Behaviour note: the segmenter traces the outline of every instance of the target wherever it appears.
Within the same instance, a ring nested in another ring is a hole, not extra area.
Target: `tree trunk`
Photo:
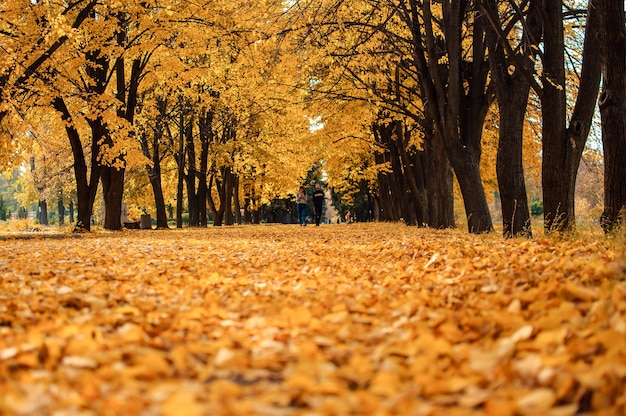
[[[215,212],[213,226],[221,226],[223,225],[226,208],[227,187],[226,168],[224,167],[219,170],[221,170],[221,180],[215,177],[215,184],[218,191],[218,195],[220,203],[219,209],[216,209]]]
[[[372,127],[374,135],[378,144],[383,150],[378,152],[376,156],[377,160],[377,164],[388,164],[391,171],[379,172],[378,179],[382,209],[381,214],[381,220],[386,221],[400,221],[407,217],[403,180],[402,165],[396,141],[392,140],[393,130],[393,126],[389,125],[376,125]]]
[[[225,198],[221,203],[225,206],[224,213],[224,223],[227,225],[233,225],[233,215],[232,208],[233,204],[234,186],[234,176],[229,166],[224,169]]]
[[[435,139],[433,130],[429,128],[425,135],[424,144],[424,167],[427,179],[426,184],[426,189],[428,201],[428,225],[432,228],[438,229],[451,228],[455,228],[454,207],[454,190],[453,188],[454,178],[452,169],[444,149],[442,141]]]
[[[165,229],[169,228],[168,223],[168,217],[163,193],[161,169],[161,163],[159,147],[160,143],[160,136],[155,130],[153,141],[152,158],[152,166],[148,165],[147,170],[150,183],[152,187],[155,201],[156,213],[156,223],[157,229]]]
[[[602,120],[602,133],[604,160],[604,210],[602,214],[601,224],[605,232],[610,233],[626,222],[626,67],[626,41],[624,3],[616,0],[598,0],[595,2],[600,22],[600,46],[602,54],[603,71],[603,89],[599,101]]]
[[[217,215],[217,211],[213,197],[212,192],[213,183],[215,182],[215,174],[212,173],[209,178],[209,182],[207,188],[207,192],[206,196],[207,200],[207,204],[209,212],[214,223],[215,225],[215,219]]]
[[[68,206],[69,213],[69,217],[70,223],[73,223],[74,221],[74,204],[72,200],[70,200],[69,207]]]
[[[47,201],[44,199],[39,201],[38,206],[38,220],[39,224],[46,226],[50,225],[49,224],[48,220],[48,216]]]
[[[156,223],[157,229],[168,229],[168,216],[164,199],[163,193],[162,182],[159,167],[158,171],[153,169],[152,170],[152,174],[149,175],[150,182],[154,193],[155,200],[156,216]]]
[[[242,224],[241,206],[240,201],[239,194],[239,190],[240,182],[238,174],[234,174],[233,185],[233,202],[235,218],[235,224]]]
[[[544,51],[543,59],[544,79],[541,96],[542,108],[542,137],[543,143],[542,176],[544,219],[544,227],[547,232],[569,230],[575,226],[575,212],[574,207],[575,185],[578,168],[589,130],[599,87],[600,73],[599,51],[596,40],[598,27],[595,8],[591,2],[588,8],[580,86],[569,129],[566,125],[567,113],[565,83],[564,40],[562,2],[558,0],[550,0],[543,3]]]
[[[121,219],[122,209],[122,203],[124,184],[125,168],[117,168],[110,166],[104,166],[101,177],[103,188],[103,193],[105,205],[105,209],[104,228],[108,230],[113,230],[117,231],[122,229]]]
[[[422,173],[421,163],[418,156],[410,155],[407,151],[408,139],[405,139],[407,132],[404,131],[404,126],[399,122],[395,122],[395,135],[400,156],[402,163],[403,173],[405,181],[407,201],[407,208],[411,213],[411,223],[407,222],[407,225],[415,225],[422,226],[426,225],[428,204],[426,194]]]
[[[504,53],[504,48],[499,42],[508,42],[508,39],[499,39],[498,32],[502,28],[495,0],[491,0],[486,7],[492,24],[487,27],[486,35],[490,50],[489,61],[499,107],[499,137],[496,164],[496,170],[502,210],[503,232],[504,237],[522,236],[531,237],[530,215],[525,184],[523,165],[523,130],[530,89],[530,85],[521,72],[533,70],[542,28],[538,7],[532,2],[526,16],[522,39],[516,59],[523,64],[523,68],[517,69],[513,74],[509,74],[509,64]]]
[[[482,185],[480,173],[481,141],[481,134],[490,99],[487,86],[488,65],[485,60],[485,49],[481,15],[477,10],[473,12],[474,20],[472,39],[471,61],[462,60],[466,55],[463,50],[461,22],[466,18],[465,13],[471,12],[463,2],[453,1],[443,2],[443,18],[440,28],[445,32],[443,37],[437,35],[433,25],[437,21],[432,15],[430,2],[419,2],[410,0],[414,48],[413,52],[422,98],[427,104],[425,108],[425,117],[431,118],[435,133],[435,138],[441,140],[447,156],[458,180],[463,198],[469,231],[473,233],[489,232],[493,230],[490,213]],[[447,65],[441,65],[441,57],[447,58]],[[421,16],[418,10],[419,6],[422,10]],[[419,24],[423,21],[423,29]]]
[[[207,196],[208,188],[207,184],[209,145],[213,138],[212,130],[213,116],[213,111],[207,110],[198,118],[199,135],[201,144],[200,163],[200,169],[198,175],[199,182],[198,185],[197,197],[198,207],[199,225],[205,227],[208,225],[207,211]]]
[[[89,179],[86,174],[88,170],[82,145],[78,131],[75,126],[71,114],[68,109],[64,100],[60,97],[56,97],[53,102],[53,106],[61,115],[71,147],[74,163],[74,175],[76,183],[77,197],[77,206],[78,210],[75,231],[90,231],[92,213],[98,186],[100,179],[100,167],[97,161],[100,149],[100,146],[97,140],[92,140],[91,145],[91,165]],[[95,125],[90,123],[93,137]],[[71,220],[73,223],[73,203],[72,201]]]
[[[532,233],[530,221],[530,215],[525,184],[523,164],[523,131],[525,115],[525,108],[529,91],[529,86],[511,85],[507,81],[509,94],[505,93],[501,95],[503,104],[500,109],[499,140],[496,159],[496,171],[501,203],[503,234],[506,237],[520,236],[531,237]]]
[[[181,97],[180,104],[179,133],[179,147],[176,159],[178,166],[177,198],[176,211],[176,228],[183,228],[183,221],[182,217],[183,211],[184,183],[185,173],[184,174],[185,160],[185,139],[184,116],[184,108],[182,99]]]
[[[186,144],[185,144],[187,155],[187,173],[185,176],[187,194],[189,217],[189,227],[195,227],[200,226],[198,206],[199,206],[198,197],[196,190],[196,180],[198,176],[198,172],[196,168],[196,157],[194,140],[193,135],[193,120],[191,120],[188,125],[186,132]]]
[[[100,162],[103,166],[101,176],[105,206],[104,229],[117,231],[122,229],[122,218],[123,195],[126,166],[125,153],[114,156],[113,160]],[[139,59],[134,59],[131,68],[131,72],[127,81],[124,55],[117,58],[115,65],[116,85],[116,91],[115,95],[120,104],[117,109],[117,116],[126,120],[131,126],[134,122],[134,115],[137,102],[138,89],[141,78],[141,73],[147,62]],[[127,42],[127,35],[126,16],[120,15],[120,25],[117,30],[116,39],[118,46],[125,47]],[[104,138],[104,142],[110,148],[114,148],[114,139],[101,119],[97,119],[96,123],[102,132],[98,137]],[[106,77],[100,80],[105,86],[107,81]]]
[[[146,169],[153,193],[156,210],[156,223],[157,229],[168,229],[168,215],[163,193],[161,169],[161,156],[160,147],[162,140],[165,126],[163,120],[166,115],[167,105],[167,100],[157,99],[157,106],[158,114],[152,129],[152,146],[150,149],[148,135],[144,132],[141,136],[141,146],[143,155],[153,162],[150,164],[146,164]]]

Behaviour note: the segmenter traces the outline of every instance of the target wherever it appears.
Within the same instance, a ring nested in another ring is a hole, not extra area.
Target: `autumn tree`
[[[576,176],[590,128],[598,93],[600,80],[600,51],[596,40],[599,26],[596,9],[592,1],[588,3],[582,66],[578,88],[575,91],[575,104],[568,118],[568,100],[573,92],[566,88],[564,25],[565,14],[562,1],[544,1],[540,7],[543,26],[543,45],[541,83],[533,83],[535,91],[541,100],[542,110],[542,176],[544,219],[544,226],[547,231],[561,231],[571,229],[575,222],[574,199]]]
[[[139,91],[139,85],[155,46],[159,42],[155,33],[161,22],[156,9],[151,9],[147,3],[132,4],[124,6],[98,9],[99,14],[95,14],[81,37],[76,37],[73,49],[68,51],[68,59],[51,71],[57,82],[62,81],[65,88],[51,103],[62,116],[74,155],[78,202],[78,227],[89,229],[98,183],[102,181],[105,206],[104,228],[121,230],[121,213],[125,168],[139,153],[133,126]],[[86,135],[90,144],[89,153],[90,163],[86,162],[81,135]],[[78,118],[83,118],[89,129],[80,128]],[[82,105],[89,109],[81,115],[76,110]]]
[[[14,105],[19,105],[19,100],[27,90],[28,83],[35,79],[42,66],[48,63],[52,57],[70,38],[70,32],[79,28],[90,15],[97,3],[93,0],[81,0],[69,3],[52,3],[47,2],[14,0],[2,3],[2,13],[0,19],[0,45],[7,59],[3,59],[0,68],[0,124]]]
[[[498,129],[499,134],[496,169],[502,208],[503,236],[531,235],[530,214],[524,176],[523,155],[523,144],[524,122],[526,116],[530,90],[530,83],[527,76],[534,71],[536,57],[538,53],[542,30],[538,5],[532,2],[528,4],[525,10],[516,5],[512,8],[505,6],[502,14],[505,20],[501,17],[501,3],[494,1],[482,1],[482,9],[490,22],[486,29],[486,37],[488,42],[490,67],[498,103],[499,122]],[[523,69],[517,69],[507,61],[507,56],[516,61]],[[522,29],[517,31],[518,22],[523,22]]]
[[[414,46],[410,28],[399,11],[402,6],[390,2],[376,3],[365,1],[352,8],[337,2],[326,3],[324,8],[311,7],[312,17],[317,23],[314,30],[306,31],[305,36],[314,56],[325,55],[312,65],[312,91],[317,100],[323,97],[323,115],[336,101],[338,108],[347,108],[345,101],[362,101],[370,110],[354,114],[355,118],[370,119],[369,123],[343,123],[346,128],[343,132],[330,130],[341,137],[360,139],[361,134],[353,132],[354,127],[365,128],[371,139],[360,142],[367,148],[367,142],[372,143],[371,150],[380,173],[368,179],[377,182],[374,201],[379,205],[382,220],[403,220],[408,224],[428,225],[435,228],[448,227],[454,224],[452,213],[452,178],[447,157],[442,146],[434,141],[434,129],[432,121],[425,113],[412,53]],[[346,140],[342,140],[339,149],[346,148]],[[361,171],[365,166],[357,166],[354,170]],[[344,118],[354,117],[344,111]],[[324,117],[323,122],[326,127],[328,117]]]
[[[593,3],[597,7],[600,47],[602,58],[602,72],[603,86],[599,101],[602,123],[602,136],[605,172],[604,177],[604,211],[602,215],[602,226],[606,232],[612,231],[619,225],[623,225],[626,218],[626,119],[626,67],[626,23],[624,7],[624,3],[620,1],[600,0]]]
[[[143,154],[150,161],[146,165],[146,170],[150,184],[152,188],[156,213],[156,222],[157,228],[168,228],[168,218],[163,189],[162,164],[165,157],[172,153],[173,143],[167,131],[168,116],[171,111],[170,107],[172,103],[165,97],[154,97],[155,105],[151,108],[144,109],[142,104],[142,111],[148,112],[153,109],[153,113],[147,117],[142,113],[144,121],[139,123],[138,130],[138,134]]]

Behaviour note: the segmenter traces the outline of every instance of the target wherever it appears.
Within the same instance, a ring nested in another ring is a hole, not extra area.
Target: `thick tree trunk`
[[[73,223],[74,221],[74,205],[73,201],[70,201],[68,209],[69,211],[69,219],[70,223]]]
[[[48,217],[48,213],[47,202],[44,198],[44,200],[40,200],[38,204],[38,220],[39,224],[47,226],[48,224],[49,226]]]
[[[393,172],[379,171],[377,175],[378,190],[379,206],[380,204],[379,217],[379,221],[400,221],[402,216],[401,213],[401,209],[397,206],[397,200],[396,195],[402,193],[395,186],[394,176]],[[377,165],[382,165],[390,161],[390,153],[387,151],[383,152],[376,152],[375,157]]]
[[[113,230],[117,231],[122,229],[121,217],[122,211],[122,203],[124,184],[125,169],[109,166],[105,166],[102,170],[101,180],[102,180],[105,209],[104,228],[108,230]]]
[[[624,3],[616,0],[597,0],[595,4],[599,15],[600,25],[600,42],[602,54],[603,72],[603,90],[599,101],[602,120],[602,130],[604,161],[604,210],[602,214],[601,224],[605,232],[610,233],[626,222],[626,41]]]
[[[591,3],[588,9],[580,86],[569,129],[566,125],[567,114],[565,84],[564,40],[562,2],[558,0],[552,0],[543,2],[544,51],[543,60],[544,80],[541,97],[542,105],[542,138],[543,142],[542,157],[542,176],[544,219],[544,227],[547,232],[569,230],[575,226],[575,215],[574,202],[576,177],[580,161],[589,130],[599,87],[600,73],[599,50],[596,39],[598,27],[595,7]]]
[[[481,156],[480,139],[486,110],[486,106],[482,108],[485,112],[468,117],[465,125],[459,131],[467,137],[459,136],[454,117],[450,113],[445,121],[447,125],[444,142],[448,158],[457,178],[463,199],[468,226],[468,232],[473,233],[493,232],[491,216],[484,191],[480,169],[480,160]],[[476,109],[474,105],[469,108]]]
[[[197,197],[199,224],[202,227],[206,227],[208,223],[207,202],[207,179],[206,172],[202,173],[201,170],[199,177],[198,189],[197,193]]]
[[[500,109],[499,139],[496,162],[496,171],[502,209],[503,236],[508,237],[519,236],[532,237],[530,214],[525,185],[523,162],[523,131],[525,115],[525,108],[529,91],[528,83],[525,87],[520,85],[515,86],[509,85],[511,93],[509,97],[505,94],[501,96],[504,104]]]
[[[452,166],[456,174],[463,199],[468,226],[469,233],[478,233],[489,232],[493,230],[489,209],[482,184],[482,179],[480,173],[480,156],[476,155],[470,148],[456,149],[454,156],[450,158]]]
[[[523,64],[523,68],[518,68],[513,74],[509,74],[509,64],[504,53],[504,48],[499,42],[508,42],[508,39],[500,39],[498,33],[501,23],[496,2],[492,0],[487,5],[492,24],[485,30],[490,50],[489,61],[499,107],[499,137],[496,164],[496,170],[502,210],[503,232],[504,237],[522,236],[531,237],[530,214],[525,185],[523,162],[523,130],[530,89],[530,84],[521,72],[534,69],[534,59],[538,50],[537,43],[540,39],[542,28],[538,7],[534,4],[531,5],[526,17],[522,42],[516,59]]]
[[[122,213],[124,185],[126,165],[125,154],[117,154],[111,161],[98,162],[103,164],[101,178],[103,186],[103,192],[105,207],[104,229],[117,231],[122,229]],[[134,122],[134,117],[141,74],[147,62],[140,59],[133,59],[130,75],[127,80],[124,54],[115,61],[116,89],[115,95],[121,104],[117,109],[117,116],[126,120],[131,126]],[[120,25],[115,36],[118,46],[125,47],[127,43],[127,33],[126,16],[119,14]],[[103,122],[98,118],[97,123],[105,142],[110,148],[114,148],[114,139]],[[104,86],[108,81],[106,75],[99,80]]]
[[[485,60],[485,49],[481,15],[478,10],[472,11],[474,18],[472,41],[471,61],[464,61],[465,56],[462,39],[462,21],[473,6],[457,1],[442,2],[443,19],[440,24],[444,32],[443,38],[437,35],[433,25],[438,21],[432,15],[431,2],[410,1],[414,48],[413,52],[422,98],[427,103],[424,116],[432,120],[436,139],[441,140],[446,153],[460,186],[466,213],[469,231],[475,233],[489,232],[493,230],[491,219],[480,176],[481,138],[482,127],[489,104],[489,100],[487,84],[488,66]],[[447,65],[441,65],[441,57],[447,58]],[[417,10],[421,7],[421,15]]]
[[[452,169],[442,144],[442,141],[435,139],[434,133],[426,133],[424,143],[424,167],[427,179],[426,184],[426,189],[428,200],[428,224],[431,228],[442,229],[455,227],[454,208],[454,192],[453,188],[454,178]]]

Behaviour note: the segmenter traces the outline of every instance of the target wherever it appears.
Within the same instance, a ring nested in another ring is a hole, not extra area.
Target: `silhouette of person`
[[[307,210],[307,204],[308,198],[304,187],[301,185],[297,194],[297,212],[299,224],[302,226],[306,226]]]
[[[324,192],[321,188],[321,184],[317,183],[315,185],[315,190],[313,194],[314,211],[315,221],[316,226],[320,225],[324,201]]]

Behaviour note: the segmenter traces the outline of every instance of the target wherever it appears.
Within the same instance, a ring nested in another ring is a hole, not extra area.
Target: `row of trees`
[[[310,36],[310,43],[324,49],[325,63],[321,65],[325,80],[317,89],[335,97],[378,99],[379,110],[372,118],[372,131],[380,151],[375,153],[378,162],[389,161],[390,173],[380,173],[378,182],[381,198],[388,193],[403,196],[389,201],[387,211],[410,222],[425,223],[434,227],[452,226],[452,169],[460,187],[470,232],[484,232],[493,228],[484,190],[481,157],[486,132],[492,123],[496,125],[498,149],[495,161],[505,235],[531,235],[524,166],[528,158],[540,158],[545,226],[548,231],[570,229],[575,224],[574,193],[579,165],[592,124],[601,78],[605,81],[599,103],[602,116],[602,138],[605,161],[605,208],[602,218],[603,228],[611,231],[620,221],[620,211],[626,204],[624,175],[626,171],[622,122],[624,118],[623,57],[614,51],[623,51],[624,29],[624,5],[614,1],[572,2],[552,1],[428,1],[408,0],[404,1],[360,1],[349,6],[330,0],[322,11],[318,11],[317,31]],[[525,141],[526,121],[539,126],[539,152]]]
[[[7,2],[2,15],[2,47],[15,60],[3,68],[1,113],[4,166],[21,163],[20,154],[38,153],[37,166],[48,173],[40,178],[40,196],[44,201],[54,178],[72,166],[78,212],[78,228],[89,229],[100,184],[105,206],[104,225],[107,229],[121,229],[122,194],[135,191],[138,201],[148,192],[140,185],[146,176],[153,191],[158,226],[166,228],[165,198],[177,199],[177,225],[182,226],[183,198],[185,194],[191,225],[207,225],[207,210],[216,224],[232,222],[232,210],[238,216],[242,205],[249,211],[298,183],[297,169],[313,163],[313,140],[305,140],[310,122],[304,111],[304,94],[292,86],[297,73],[291,70],[298,65],[279,46],[285,40],[276,36],[285,10],[280,2],[251,1],[247,2],[212,1],[198,5],[143,1],[118,3],[79,1],[70,3],[17,1]],[[300,154],[300,160],[294,160],[293,154]],[[143,206],[153,205],[143,199]]]
[[[439,228],[454,226],[454,178],[460,186],[469,232],[487,232],[494,229],[483,185],[485,163],[495,164],[505,236],[532,235],[525,178],[529,161],[540,159],[545,226],[548,231],[570,229],[575,224],[574,195],[577,172],[592,122],[602,78],[600,101],[605,172],[605,207],[602,224],[608,232],[620,223],[620,211],[626,204],[624,113],[625,108],[624,5],[608,0],[590,2],[469,0],[418,1],[324,0],[230,2],[218,0],[183,5],[175,2],[135,1],[120,3],[80,0],[70,3],[13,0],[4,3],[0,26],[0,46],[7,55],[0,69],[0,162],[9,168],[21,162],[20,155],[37,153],[36,168],[49,172],[38,176],[40,200],[48,194],[69,195],[73,187],[78,209],[78,227],[89,229],[99,185],[105,201],[105,229],[119,229],[123,194],[145,207],[156,206],[157,226],[167,227],[166,201],[176,201],[177,226],[182,226],[182,214],[186,204],[191,226],[228,223],[243,210],[248,215],[272,199],[292,193],[311,166],[321,161],[331,182],[346,193],[367,186],[381,219]],[[498,144],[495,160],[483,160],[483,145],[490,140]],[[539,129],[539,138],[528,133]]]

